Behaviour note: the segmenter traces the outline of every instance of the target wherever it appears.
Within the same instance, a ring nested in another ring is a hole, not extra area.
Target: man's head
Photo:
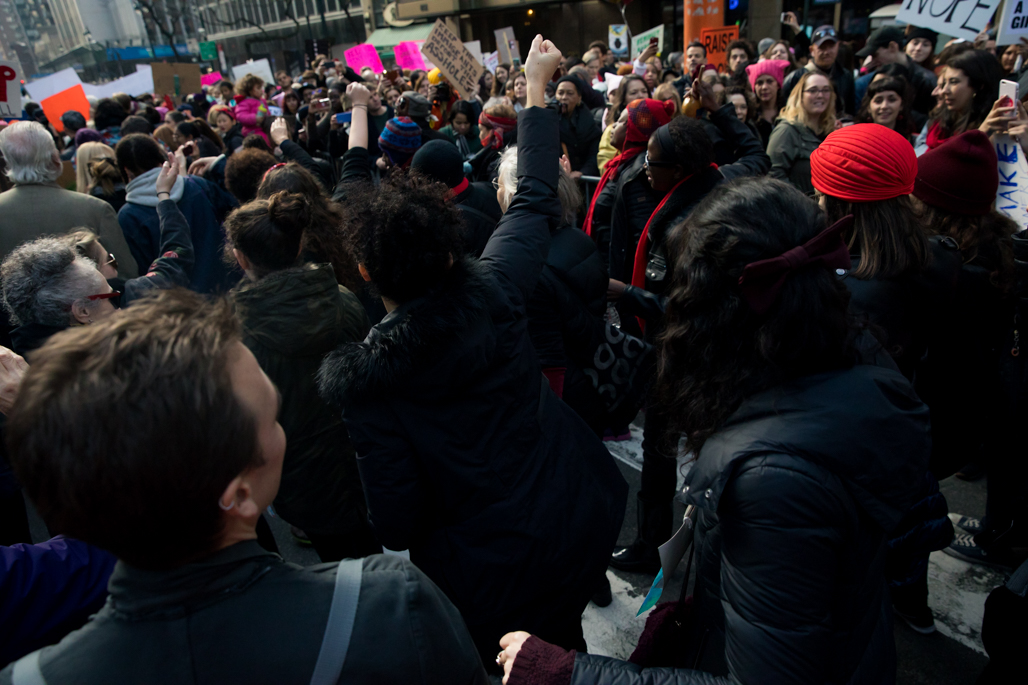
[[[270,153],[260,149],[239,149],[229,158],[225,166],[225,183],[228,190],[242,204],[254,199],[262,181],[267,173],[277,162],[276,158]]]
[[[6,162],[6,175],[14,184],[42,184],[54,182],[59,176],[62,168],[60,157],[50,133],[38,122],[15,121],[0,131],[0,150]]]
[[[707,56],[706,49],[701,41],[693,40],[687,47],[685,54],[685,67],[686,73],[690,73],[697,67],[706,64]]]
[[[729,67],[732,74],[737,74],[743,71],[745,67],[755,60],[756,56],[748,42],[740,39],[730,42],[727,49]]]
[[[107,549],[132,566],[148,569],[169,569],[204,557],[233,542],[253,537],[259,513],[273,501],[279,483],[286,438],[276,419],[278,393],[240,340],[237,325],[226,302],[212,304],[199,295],[180,290],[163,292],[99,323],[59,333],[35,353],[8,421],[10,460],[21,482],[50,528]],[[132,410],[132,421],[125,421],[123,410]]]
[[[907,63],[907,57],[904,50],[906,43],[906,38],[902,30],[896,26],[884,26],[871,33],[864,47],[856,53],[856,57],[865,58],[870,55],[874,56],[872,66],[879,66],[898,62]]]
[[[78,130],[86,127],[86,121],[84,116],[79,111],[71,110],[62,114],[60,118],[66,134],[73,136]]]
[[[818,68],[827,71],[831,69],[836,59],[838,52],[838,38],[834,28],[829,25],[819,26],[813,33],[811,39],[810,53],[813,61]]]
[[[407,116],[416,120],[428,117],[431,113],[431,102],[425,97],[414,91],[404,91],[398,101],[396,112],[396,116]]]

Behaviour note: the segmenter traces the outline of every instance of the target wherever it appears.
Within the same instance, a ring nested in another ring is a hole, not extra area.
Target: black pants
[[[662,544],[671,536],[672,503],[677,482],[677,463],[676,459],[677,441],[668,439],[668,420],[664,413],[651,404],[645,415],[642,446],[643,454],[643,467],[641,477],[640,497],[648,508],[653,510],[653,517],[667,522],[668,531],[659,533],[663,538],[656,544]]]

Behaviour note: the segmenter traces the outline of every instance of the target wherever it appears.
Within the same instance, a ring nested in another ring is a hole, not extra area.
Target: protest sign
[[[516,52],[512,52],[512,44],[516,44],[516,39],[512,27],[505,27],[500,29],[494,30],[494,34],[499,58],[499,63],[513,65],[516,57],[520,62],[520,57]]]
[[[31,99],[38,103],[55,94],[76,86],[81,85],[81,81],[74,69],[70,67],[56,73],[26,83],[25,87]]]
[[[485,69],[442,20],[437,20],[423,46],[422,51],[458,91],[463,99],[472,100],[477,91],[479,79]]]
[[[499,58],[498,51],[494,51],[485,55],[484,56],[483,64],[490,72],[495,74],[497,68],[499,64]]]
[[[684,0],[684,45],[688,45],[691,40],[701,39],[702,30],[709,29],[715,29],[724,26],[725,18],[723,8],[724,0]]]
[[[201,75],[201,83],[205,86],[210,86],[224,79],[221,73],[217,71]]]
[[[636,58],[640,54],[649,46],[650,39],[656,37],[658,40],[658,55],[663,55],[664,24],[658,26],[636,35],[632,36],[632,59]]]
[[[385,70],[380,58],[374,46],[367,44],[360,44],[348,49],[344,53],[344,58],[347,65],[349,67],[359,74],[364,67],[370,67],[377,74],[382,74]]]
[[[972,41],[991,18],[1001,0],[904,0],[901,8],[896,17],[897,22],[930,29],[943,34]]]
[[[20,118],[22,114],[22,101],[20,89],[20,76],[15,65],[9,62],[0,62],[0,118]]]
[[[996,209],[1010,217],[1022,229],[1028,227],[1028,162],[1019,143],[1006,134],[1001,134],[993,137],[998,160],[999,186],[996,202]]]
[[[61,119],[61,115],[72,110],[80,112],[87,122],[90,118],[90,106],[81,84],[42,99],[40,103],[47,118],[59,133],[64,129]]]
[[[1003,11],[998,23],[997,46],[1018,44],[1021,38],[1028,38],[1028,2],[1024,0],[1006,0]]]
[[[701,30],[700,39],[707,51],[707,62],[716,66],[721,73],[730,72],[727,57],[727,46],[734,40],[739,39],[739,28],[736,24],[732,26]]]
[[[274,74],[267,58],[257,59],[232,67],[233,79],[237,81],[247,74],[253,74],[261,78],[267,84],[275,84]]]
[[[180,102],[187,95],[201,91],[201,75],[199,65],[187,63],[160,63],[156,62],[151,65],[154,90],[155,94],[159,96],[168,95]]]
[[[419,44],[414,41],[406,41],[398,44],[394,47],[394,55],[396,63],[401,69],[418,70],[427,70],[427,66],[421,54]]]
[[[484,56],[481,49],[481,40],[473,40],[475,41],[464,42],[463,44],[479,63],[484,65]]]
[[[627,56],[629,49],[627,24],[609,24],[608,45],[611,51],[616,55],[620,57]]]

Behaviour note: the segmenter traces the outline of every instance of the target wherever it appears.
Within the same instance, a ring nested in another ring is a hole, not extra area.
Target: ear
[[[359,271],[363,279],[367,282],[371,282],[371,277],[365,266],[361,263],[359,263],[358,266]]]
[[[83,325],[92,323],[89,301],[84,298],[81,298],[72,303],[71,312],[71,316],[74,322]]]
[[[51,163],[59,169],[62,167],[62,162],[60,158],[60,153],[56,149],[51,152]]]
[[[235,258],[241,269],[245,272],[251,270],[251,265],[249,261],[245,255],[240,251],[237,248],[233,248],[233,254]]]
[[[219,498],[218,503],[225,516],[230,519],[240,519],[244,521],[255,522],[262,512],[252,496],[252,489],[245,472],[236,476],[227,486]]]

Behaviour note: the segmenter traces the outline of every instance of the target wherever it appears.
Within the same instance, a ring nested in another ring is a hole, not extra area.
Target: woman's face
[[[647,63],[645,73],[643,77],[647,85],[651,91],[659,85],[659,81],[656,68],[653,64]]]
[[[787,46],[784,43],[780,42],[773,45],[769,53],[769,59],[776,60],[789,60],[790,54]]]
[[[491,90],[494,84],[495,80],[492,73],[486,70],[483,77],[483,83],[487,89]]]
[[[819,74],[815,74],[807,78],[802,95],[802,108],[810,118],[817,118],[827,110],[831,98],[832,88],[830,81],[825,77]]]
[[[561,104],[563,112],[568,113],[572,112],[581,103],[581,97],[573,83],[566,81],[559,84],[556,91],[556,99]]]
[[[648,142],[646,155],[645,172],[651,186],[658,194],[666,194],[678,181],[681,177],[681,167],[674,162],[669,155],[662,150],[656,136],[652,136]]]
[[[959,69],[947,67],[944,72],[945,79],[941,93],[943,103],[949,110],[962,113],[968,111],[972,104],[975,93],[965,73]]]
[[[292,114],[296,114],[300,106],[300,101],[298,95],[293,94],[283,98],[283,103],[286,113]]]
[[[231,117],[224,113],[219,113],[216,122],[218,130],[223,134],[228,132],[234,124],[234,122]]]
[[[425,97],[430,99],[430,93],[431,85],[427,79],[423,79],[419,85],[417,92]]]
[[[906,54],[914,61],[920,64],[924,62],[934,51],[934,44],[926,38],[915,38],[908,41],[905,50]]]
[[[870,112],[875,123],[891,128],[895,128],[898,117],[902,110],[903,101],[900,95],[894,91],[887,91],[877,92],[870,102]]]
[[[600,67],[600,61],[598,58],[594,58],[585,65],[588,72],[592,80],[597,80]]]
[[[946,80],[946,69],[944,68],[937,77],[937,86],[932,90],[932,95],[936,100],[936,105],[943,105],[943,100],[942,93]]]
[[[755,83],[755,93],[760,102],[774,104],[777,102],[779,87],[775,78],[766,74],[759,76]]]
[[[389,106],[395,108],[396,102],[399,98],[401,94],[401,92],[395,88],[391,88],[386,91],[386,101]]]
[[[220,87],[221,95],[224,100],[228,100],[232,99],[233,93],[233,88],[225,84]]]
[[[369,97],[368,106],[369,111],[376,112],[382,108],[382,100],[380,95],[376,89],[370,93]]]
[[[728,101],[734,106],[737,118],[741,121],[746,121],[748,113],[748,105],[745,96],[739,93],[736,93],[729,96]]]
[[[471,128],[471,123],[466,115],[462,112],[455,115],[452,123],[454,131],[461,136],[466,136]]]
[[[611,143],[614,148],[621,150],[623,148],[627,133],[627,124],[629,113],[627,106],[621,113],[618,119],[613,125],[611,133]]]
[[[519,101],[527,97],[527,82],[526,78],[523,74],[519,74],[515,79],[514,84],[514,95]]]
[[[635,100],[647,98],[649,92],[644,82],[638,79],[632,79],[627,86],[625,92],[625,100],[622,104],[626,106]]]
[[[509,75],[508,70],[502,66],[498,66],[495,73],[495,78],[501,83],[505,83]]]
[[[1016,45],[1009,45],[1003,52],[1001,58],[1001,64],[1004,70],[1009,73],[1014,70],[1019,52],[1019,47]]]

